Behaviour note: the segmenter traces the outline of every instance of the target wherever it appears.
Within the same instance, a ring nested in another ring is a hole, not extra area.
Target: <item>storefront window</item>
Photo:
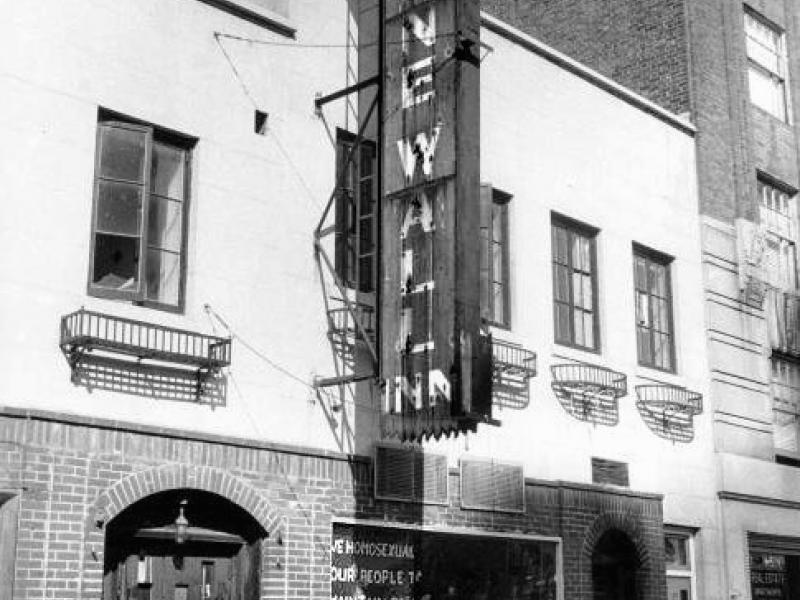
[[[419,600],[444,600],[457,598],[461,600],[558,600],[558,541],[529,538],[435,532],[351,524],[334,524],[331,551],[331,598],[338,600],[388,599]]]
[[[800,597],[800,555],[757,552],[750,552],[750,567],[751,593],[753,600],[769,599],[774,600],[793,600]]]

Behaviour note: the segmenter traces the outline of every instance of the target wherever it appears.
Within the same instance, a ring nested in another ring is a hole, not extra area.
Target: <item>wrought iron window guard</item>
[[[492,337],[492,353],[493,383],[492,388],[493,402],[497,407],[523,409],[529,404],[529,389],[528,380],[537,375],[536,353],[517,344]]]
[[[550,366],[552,379],[551,386],[556,396],[567,413],[580,420],[610,426],[617,425],[619,418],[618,399],[627,395],[627,376],[623,373],[617,372],[602,366],[585,363],[565,363]]]
[[[61,318],[60,346],[73,372],[73,382],[84,383],[88,373],[100,373],[96,367],[101,364],[105,373],[111,366],[116,374],[127,369],[142,370],[142,361],[146,360],[171,365],[166,367],[159,365],[159,378],[163,381],[165,376],[173,380],[193,368],[196,381],[195,394],[198,400],[208,386],[219,387],[219,382],[208,383],[222,368],[231,365],[231,339],[207,335],[185,330],[113,316],[82,308]],[[127,378],[142,385],[145,378],[152,384],[153,374],[144,376],[140,373]],[[133,383],[121,389],[127,392],[129,386],[135,387],[137,383]],[[147,392],[141,395],[153,395]]]
[[[668,384],[657,384],[655,385],[639,385],[635,387],[637,398],[636,404],[639,412],[648,428],[659,436],[677,442],[691,442],[694,437],[693,417],[703,413],[703,401],[702,394],[694,392],[682,387]]]

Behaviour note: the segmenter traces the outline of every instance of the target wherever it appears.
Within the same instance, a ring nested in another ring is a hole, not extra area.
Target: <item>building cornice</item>
[[[720,491],[718,494],[719,499],[722,500],[761,505],[781,508],[793,510],[800,510],[800,501],[787,500],[753,495],[726,491]]]
[[[629,89],[534,38],[520,30],[482,11],[481,16],[481,22],[484,27],[540,56],[586,81],[594,86],[607,92],[634,107],[693,137],[698,130],[692,123]]]

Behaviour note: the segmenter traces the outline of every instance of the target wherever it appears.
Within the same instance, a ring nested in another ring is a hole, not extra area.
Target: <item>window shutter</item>
[[[480,190],[480,264],[480,314],[482,319],[488,321],[492,319],[490,299],[492,293],[491,286],[491,228],[493,188],[489,183],[482,183]]]
[[[148,199],[151,171],[152,128],[144,126],[117,122],[106,122],[98,125],[95,173],[93,218],[89,286],[95,296],[135,300],[143,300],[145,274],[146,230],[148,219]]]
[[[470,509],[489,510],[508,512],[524,512],[524,476],[522,466],[480,459],[461,459],[461,502],[462,508]]]
[[[352,211],[353,199],[352,181],[350,175],[352,171],[352,163],[347,165],[347,158],[352,145],[343,139],[345,133],[340,131],[337,137],[335,180],[335,254],[334,258],[335,270],[345,287],[351,284],[349,273],[351,267],[349,263],[350,223],[350,215]],[[345,171],[346,164],[347,174]]]

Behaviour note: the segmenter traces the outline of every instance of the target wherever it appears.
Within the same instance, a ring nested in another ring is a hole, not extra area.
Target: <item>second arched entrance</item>
[[[592,571],[592,600],[634,600],[638,599],[637,580],[637,573],[640,567],[639,560],[635,546],[626,533],[617,529],[610,529],[599,538],[594,548],[591,559]]]

